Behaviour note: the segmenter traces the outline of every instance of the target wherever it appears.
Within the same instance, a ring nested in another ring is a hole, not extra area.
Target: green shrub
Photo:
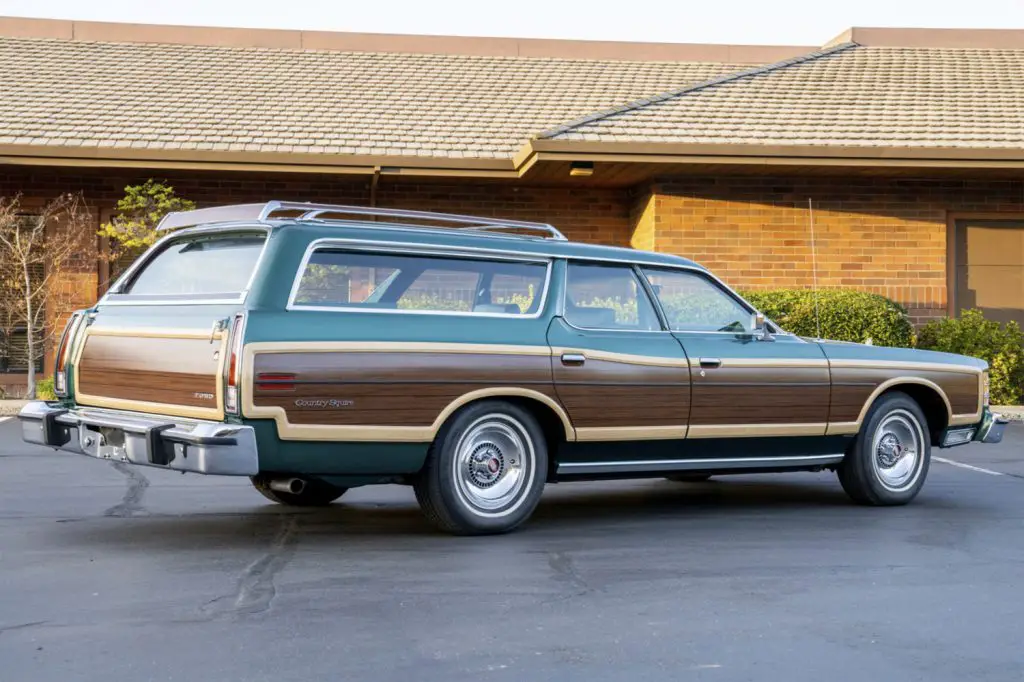
[[[820,323],[820,335],[827,339],[862,343],[869,342],[877,346],[908,347],[912,345],[913,329],[906,310],[902,305],[880,295],[852,290],[834,289],[818,290],[816,297],[813,291],[802,289],[779,289],[775,290],[745,292],[744,296],[756,307],[785,330],[801,336],[814,337],[818,335],[815,301],[817,297],[817,318]]]
[[[57,399],[54,390],[54,380],[51,376],[50,378],[40,379],[36,381],[36,398],[42,400],[52,400]]]
[[[1004,325],[984,318],[983,312],[976,310],[964,310],[960,317],[934,320],[921,329],[917,341],[918,348],[962,354],[984,359],[990,364],[990,394],[992,404],[1015,405],[1024,402],[1024,333],[1016,322],[1011,322]]]

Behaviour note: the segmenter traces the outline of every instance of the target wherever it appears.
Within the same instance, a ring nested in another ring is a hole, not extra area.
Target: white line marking
[[[1007,474],[971,465],[948,459],[940,457],[933,457],[931,458],[935,461],[951,465],[956,467],[996,476],[1004,476]]]
[[[7,416],[9,417],[0,417],[0,423],[2,423],[10,420],[14,417]]]

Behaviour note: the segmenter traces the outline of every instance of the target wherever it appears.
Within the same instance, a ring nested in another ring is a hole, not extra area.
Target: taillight
[[[226,368],[227,374],[225,392],[225,411],[233,414],[239,414],[239,381],[241,373],[242,347],[245,319],[244,314],[240,313],[233,318],[229,339],[230,352]]]
[[[77,312],[72,314],[61,337],[55,357],[54,386],[54,393],[60,397],[66,397],[68,393],[67,370],[69,352],[74,343],[75,336],[84,317],[83,313]]]

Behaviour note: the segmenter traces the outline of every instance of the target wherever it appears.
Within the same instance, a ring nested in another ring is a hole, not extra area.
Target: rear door
[[[265,229],[195,232],[171,239],[141,259],[97,305],[77,344],[72,373],[75,401],[82,405],[204,419],[220,420],[224,415],[224,381],[228,330],[235,315],[243,309],[244,300],[269,235]]]
[[[651,440],[684,439],[686,432],[690,395],[690,377],[685,353],[672,334],[662,329],[653,305],[632,266],[569,262],[566,267],[563,311],[549,326],[548,341],[552,348],[553,372],[559,397],[571,417],[579,441]]]

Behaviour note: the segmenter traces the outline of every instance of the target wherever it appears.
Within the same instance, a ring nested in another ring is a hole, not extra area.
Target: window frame
[[[450,247],[434,247],[427,245],[396,244],[385,242],[330,238],[320,238],[309,243],[296,270],[285,307],[287,311],[345,312],[349,313],[450,316],[463,317],[519,319],[524,320],[537,319],[544,315],[551,284],[553,264],[552,258],[539,254],[535,256],[516,255],[496,250]],[[313,255],[318,249],[330,249],[382,255],[422,256],[428,258],[453,258],[541,265],[545,267],[540,299],[534,312],[517,314],[509,313],[462,311],[377,308],[367,308],[355,306],[325,306],[296,303],[302,278]]]
[[[655,297],[646,278],[639,270],[638,263],[627,261],[599,260],[582,258],[565,258],[564,274],[562,280],[559,316],[564,320],[567,325],[574,329],[582,331],[616,332],[627,333],[664,333],[669,332],[663,312]],[[646,296],[661,329],[633,329],[618,327],[614,328],[594,327],[584,327],[574,324],[566,315],[566,303],[569,281],[569,269],[574,263],[586,266],[611,267],[618,267],[631,272],[638,285],[638,299],[641,293]]]
[[[110,286],[106,294],[97,302],[97,306],[104,305],[207,305],[244,304],[261,270],[272,236],[272,229],[266,225],[255,224],[251,225],[234,225],[212,228],[205,226],[174,231],[158,241],[138,258]],[[124,289],[132,284],[137,276],[151,261],[181,238],[212,236],[227,236],[262,232],[265,236],[264,242],[245,287],[239,292],[221,292],[203,295],[185,294],[152,294],[142,295],[125,293]]]
[[[682,272],[704,279],[710,286],[718,290],[726,296],[736,302],[751,315],[760,314],[758,310],[709,271],[691,267],[679,267],[643,264],[635,264],[636,269],[649,291],[649,295],[653,298],[664,328],[670,332],[693,334],[707,334],[737,336],[751,335],[747,332],[723,331],[719,330],[673,329],[667,315],[655,290],[647,275],[647,271]],[[766,324],[771,325],[771,330],[773,334],[791,335],[766,318]]]

